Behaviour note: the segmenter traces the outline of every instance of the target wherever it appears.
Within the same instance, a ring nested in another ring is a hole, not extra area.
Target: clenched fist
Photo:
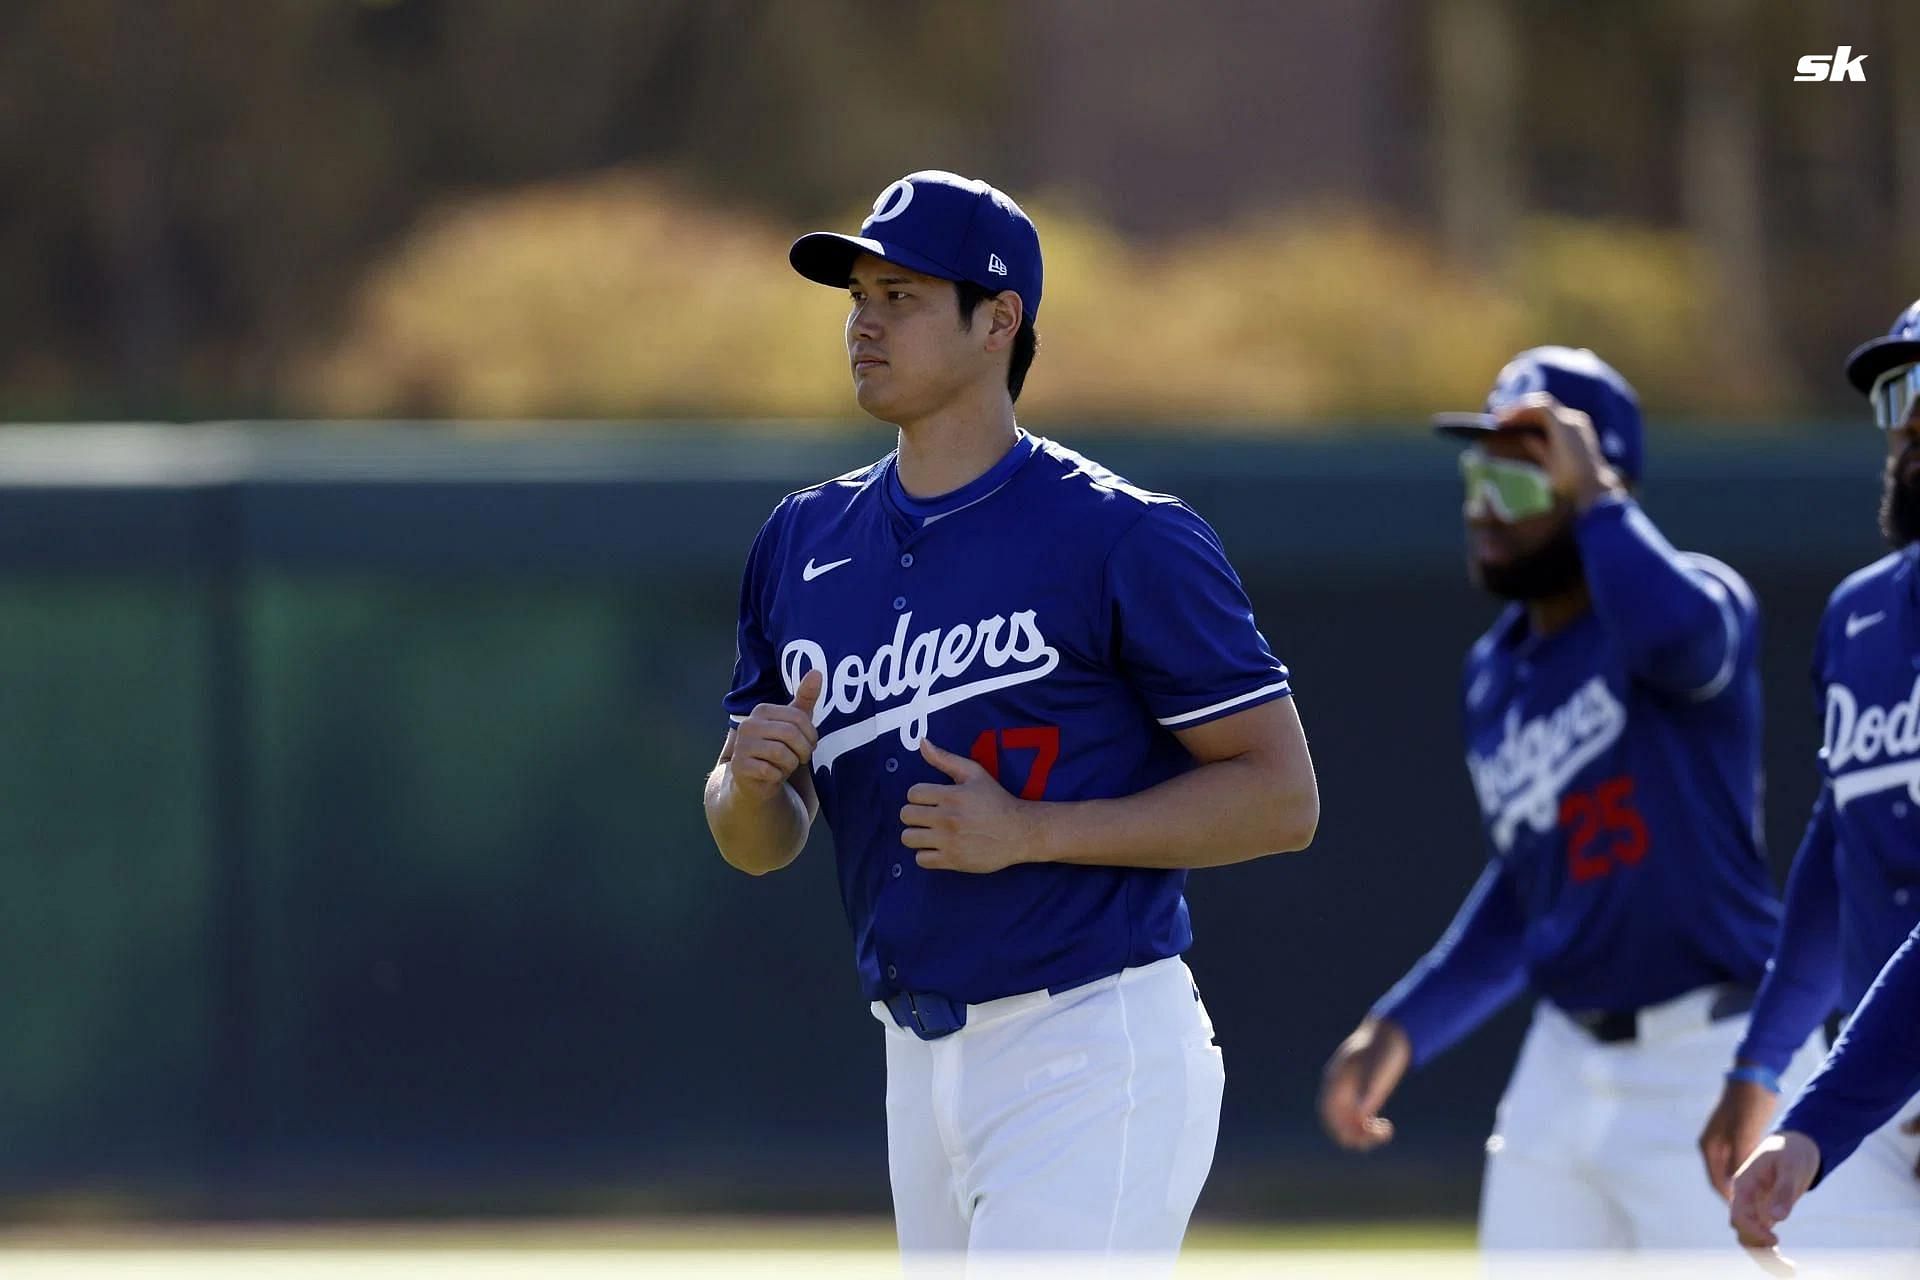
[[[802,678],[790,704],[761,703],[736,728],[732,757],[729,763],[736,789],[761,799],[772,797],[799,768],[809,764],[819,736],[812,716],[824,685],[824,673],[816,667]]]

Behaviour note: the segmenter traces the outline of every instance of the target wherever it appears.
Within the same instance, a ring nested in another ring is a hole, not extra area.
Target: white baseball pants
[[[1488,1250],[1726,1250],[1735,1243],[1726,1205],[1711,1187],[1696,1142],[1715,1105],[1747,1021],[1744,1015],[1709,1021],[1715,991],[1707,987],[1641,1012],[1636,1040],[1604,1045],[1546,1000],[1540,1001],[1488,1141],[1480,1214],[1480,1243]],[[1824,1054],[1824,1038],[1816,1033],[1796,1056],[1784,1079],[1789,1094],[1808,1078]]]
[[[1225,1071],[1210,1020],[1184,961],[1175,956],[1055,995],[1042,991],[970,1006],[965,1028],[929,1042],[897,1026],[882,1004],[872,1006],[885,1027],[890,1181],[900,1247],[909,1255],[1072,1250],[1092,1254],[1172,1257],[1177,1252],[1214,1155]]]

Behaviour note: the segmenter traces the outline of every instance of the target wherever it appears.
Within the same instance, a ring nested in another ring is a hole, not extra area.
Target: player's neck
[[[986,473],[1003,457],[1017,438],[1018,427],[1010,400],[1001,391],[990,398],[959,400],[924,418],[899,425],[897,473],[902,486],[912,498],[931,498],[957,490]]]
[[[1527,601],[1527,608],[1530,630],[1535,636],[1545,637],[1562,630],[1576,621],[1591,609],[1591,595],[1584,578],[1576,584],[1561,592]]]

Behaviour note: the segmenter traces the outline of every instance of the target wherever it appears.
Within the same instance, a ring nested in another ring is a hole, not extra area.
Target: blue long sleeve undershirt
[[[1835,867],[1835,840],[1831,789],[1823,786],[1787,881],[1784,911],[1778,941],[1758,993],[1747,1033],[1737,1053],[1738,1062],[1758,1064],[1777,1074],[1785,1071],[1795,1053],[1835,1006],[1840,986],[1839,890]]]
[[[1814,1141],[1820,1152],[1822,1178],[1850,1156],[1868,1135],[1888,1122],[1906,1101],[1920,1091],[1920,925],[1916,927],[1878,975],[1828,1057],[1778,1123],[1778,1130],[1799,1130]]]
[[[1704,701],[1724,690],[1735,669],[1742,636],[1741,616],[1728,586],[1674,549],[1635,501],[1623,495],[1602,499],[1576,520],[1574,528],[1595,613],[1638,680],[1662,691]]]

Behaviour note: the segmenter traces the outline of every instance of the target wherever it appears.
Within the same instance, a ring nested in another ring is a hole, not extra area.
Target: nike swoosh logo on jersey
[[[815,565],[811,557],[803,568],[803,581],[810,582],[828,572],[851,562],[853,558],[849,557],[822,565]]]
[[[1887,615],[1882,611],[1863,616],[1850,614],[1845,625],[1846,636],[1850,639],[1855,637],[1861,632],[1884,620]]]

